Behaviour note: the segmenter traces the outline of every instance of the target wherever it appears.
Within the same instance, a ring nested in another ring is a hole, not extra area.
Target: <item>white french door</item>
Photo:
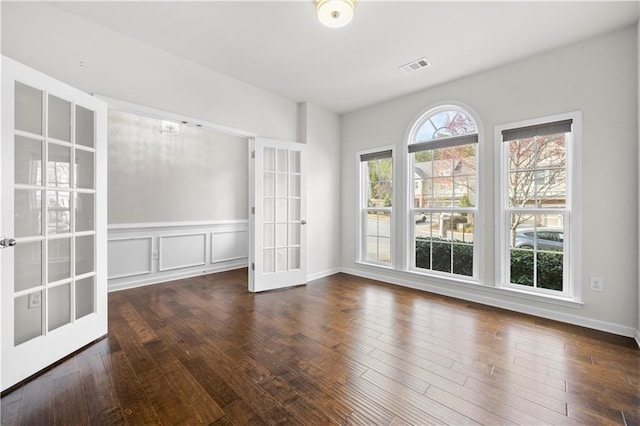
[[[2,390],[6,389],[107,333],[106,236],[106,143],[107,107],[104,102],[10,59],[2,56],[2,141],[0,147],[0,194],[2,201],[0,216],[0,263],[2,323]]]
[[[250,246],[249,291],[257,292],[288,287],[306,283],[306,191],[304,145],[299,143],[278,141],[268,139],[256,138],[251,141],[251,155],[250,212],[249,216],[251,241]]]

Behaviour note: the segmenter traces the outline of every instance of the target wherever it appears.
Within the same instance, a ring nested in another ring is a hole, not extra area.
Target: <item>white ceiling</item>
[[[335,29],[323,27],[316,19],[312,0],[301,1],[117,2],[54,2],[55,6],[235,78],[299,102],[308,101],[342,113],[471,74],[563,45],[636,23],[639,15],[638,2],[509,2],[357,1],[355,19],[346,27]],[[404,73],[397,67],[424,56],[433,66],[411,73]]]

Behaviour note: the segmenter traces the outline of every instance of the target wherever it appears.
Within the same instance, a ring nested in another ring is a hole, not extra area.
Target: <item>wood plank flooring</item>
[[[212,424],[216,425],[305,424],[456,425],[485,424],[640,425],[640,354],[634,340],[341,274],[312,282],[308,286],[260,294],[247,293],[247,269],[243,269],[109,294],[109,336],[2,396],[2,425],[25,425]]]

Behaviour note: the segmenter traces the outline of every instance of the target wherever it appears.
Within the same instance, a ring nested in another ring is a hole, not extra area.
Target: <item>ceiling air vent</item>
[[[399,68],[403,70],[404,72],[409,73],[420,69],[425,68],[430,66],[430,64],[425,58],[421,58],[401,66]]]

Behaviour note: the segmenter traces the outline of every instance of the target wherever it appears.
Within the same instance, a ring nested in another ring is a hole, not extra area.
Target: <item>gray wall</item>
[[[109,115],[108,158],[108,218],[110,224],[129,223],[174,222],[247,219],[248,180],[248,143],[246,138],[235,137],[192,126],[185,126],[182,134],[174,137],[160,134],[161,120],[120,111],[110,110]]]
[[[340,119],[338,115],[320,107],[309,103],[303,103],[299,108],[301,124],[300,141],[307,144],[307,193],[308,199],[307,210],[308,232],[307,236],[308,246],[308,272],[311,277],[330,272],[336,272],[340,264],[340,200],[341,184],[340,161]]]
[[[495,284],[495,235],[494,126],[501,124],[577,110],[583,112],[582,178],[583,202],[581,208],[583,216],[583,257],[580,265],[582,280],[575,284],[582,287],[584,306],[578,309],[543,303],[520,302],[543,309],[550,314],[561,312],[567,317],[590,319],[595,327],[601,322],[635,329],[638,322],[638,239],[634,237],[638,234],[638,114],[637,39],[635,26],[533,57],[469,77],[363,109],[343,116],[342,141],[342,265],[357,271],[372,271],[354,263],[353,249],[356,243],[356,227],[355,200],[357,196],[355,152],[363,149],[396,144],[399,153],[403,152],[405,132],[416,115],[430,105],[453,100],[467,104],[478,113],[482,122],[483,158],[480,166],[486,173],[480,201],[485,208],[481,250],[484,255],[484,284]],[[464,287],[462,291],[480,298],[516,303],[517,298]],[[591,292],[588,288],[588,279],[591,275],[605,277],[605,291],[601,293]],[[427,279],[396,272],[396,278],[419,282]],[[395,233],[402,235],[404,231],[400,220]]]

